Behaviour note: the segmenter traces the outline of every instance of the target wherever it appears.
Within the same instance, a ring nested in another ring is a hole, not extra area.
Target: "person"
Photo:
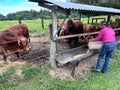
[[[115,51],[116,47],[116,43],[115,32],[112,28],[111,29],[106,21],[102,21],[101,23],[102,31],[101,29],[98,35],[94,40],[96,41],[102,41],[103,43],[102,48],[101,46],[100,52],[98,56],[98,60],[96,66],[96,67],[93,71],[105,73],[109,70],[108,69],[110,63],[110,59]],[[105,61],[102,68],[102,60],[105,55]],[[93,41],[93,40],[89,40],[92,41]]]

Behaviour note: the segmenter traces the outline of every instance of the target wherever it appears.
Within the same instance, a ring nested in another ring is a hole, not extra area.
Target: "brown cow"
[[[64,26],[64,30],[61,31],[60,36],[67,35],[78,34],[83,33],[83,24],[78,20],[72,20],[70,19],[66,22],[65,22],[63,26]],[[79,37],[75,37],[71,38],[65,39],[69,44],[71,49],[72,46],[72,42],[74,42],[74,46],[77,46],[79,42]]]
[[[22,36],[26,37],[29,41],[30,42],[29,34],[28,27],[24,24],[17,24],[12,26],[6,29],[12,31],[18,36]]]
[[[99,30],[102,29],[98,26],[92,25],[90,24],[86,24],[88,25],[85,25],[83,31],[84,29],[84,33],[88,33],[101,31]],[[84,42],[88,43],[90,38],[91,39],[92,39],[96,37],[97,35],[98,34],[94,34],[92,35],[88,35],[84,37]]]
[[[111,25],[111,28],[115,29],[120,28],[120,21],[116,21],[112,23],[111,23],[110,27]],[[116,31],[116,34],[117,36],[120,35],[120,30]]]
[[[28,51],[30,49],[29,44],[29,42],[27,38],[21,35],[22,36],[18,36],[13,32],[10,31],[12,30],[5,30],[1,32],[0,35],[0,48],[3,55],[4,60],[6,63],[7,56],[12,54],[16,54],[18,58],[18,54],[19,52]]]

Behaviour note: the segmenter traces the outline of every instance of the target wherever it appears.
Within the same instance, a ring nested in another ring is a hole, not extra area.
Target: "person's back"
[[[116,41],[115,36],[115,32],[112,28],[108,27],[106,27],[102,29],[101,32],[103,34],[102,41],[105,42],[112,42]]]
[[[100,31],[98,35],[95,40],[97,41],[101,41],[100,40],[104,42],[104,43],[107,42],[112,42],[116,41],[115,35],[115,31],[111,28],[108,26],[107,22],[103,21],[102,23],[101,21],[101,25],[103,29],[101,30]]]

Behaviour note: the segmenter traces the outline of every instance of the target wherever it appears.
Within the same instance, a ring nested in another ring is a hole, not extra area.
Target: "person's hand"
[[[96,40],[94,39],[90,39],[89,42],[94,41]]]

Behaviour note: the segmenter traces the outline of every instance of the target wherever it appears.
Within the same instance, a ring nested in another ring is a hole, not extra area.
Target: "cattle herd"
[[[98,26],[89,24],[83,26],[82,22],[79,20],[70,20],[72,19],[69,20],[63,24],[63,31],[62,29],[59,35],[60,36],[68,35],[77,34],[89,33],[93,32],[97,32],[101,30],[101,26],[99,24]],[[71,49],[72,45],[77,46],[77,44],[80,42],[88,44],[89,40],[94,38],[98,35],[97,34],[93,34],[91,35],[81,36],[79,40],[79,37],[76,37],[64,39],[64,41],[68,43],[70,46]],[[110,27],[114,28],[112,29],[120,28],[120,21],[118,20],[117,20],[109,25],[111,26]],[[118,31],[116,31],[116,35],[120,35],[120,30]],[[70,44],[73,43],[75,44]]]
[[[1,52],[3,56],[3,58],[6,64],[7,60],[7,57],[12,54],[16,54],[18,58],[19,56],[19,52],[29,51],[28,50],[30,49],[29,43],[30,45],[30,40],[29,36],[28,27],[26,25],[22,24],[17,24],[15,25],[10,27],[0,33],[0,46]]]
[[[30,42],[29,31],[27,26],[23,24],[18,24],[14,25],[10,27],[5,30],[3,30],[0,34],[0,46],[1,52],[3,56],[3,60],[4,60],[6,64],[7,60],[8,55],[15,54],[16,54],[17,57],[19,57],[19,53],[22,52],[29,51],[31,47],[30,46]],[[88,24],[84,26],[83,25],[81,21],[79,20],[73,20],[69,19],[66,23],[65,21],[62,28],[64,28],[59,32],[59,36],[69,35],[76,34],[80,34],[94,32],[101,30],[101,27],[100,26],[96,26],[94,25]],[[71,47],[72,47],[72,43],[76,46],[80,43],[78,42],[83,42],[88,43],[89,41],[89,39],[95,38],[97,34],[93,35],[88,35],[79,37],[75,37],[64,39],[64,41],[68,43],[70,46]],[[116,21],[110,25],[113,29],[120,28],[120,21]],[[120,31],[116,31],[116,35],[120,35]]]

